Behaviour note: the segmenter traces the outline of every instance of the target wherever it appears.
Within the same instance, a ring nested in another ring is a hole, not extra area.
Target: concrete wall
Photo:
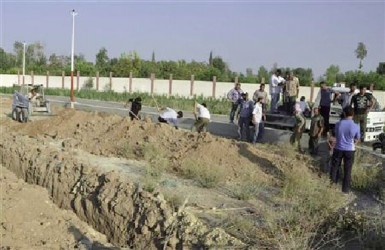
[[[193,85],[191,87],[191,80],[172,80],[171,89],[171,95],[187,96],[185,97],[191,96],[191,89],[193,95],[202,95],[206,97],[211,97],[214,93],[216,98],[225,97],[228,91],[234,87],[234,83],[224,82],[204,81],[193,81]],[[137,78],[99,77],[98,91],[102,91],[110,89],[110,82],[113,91],[119,92],[130,91],[130,81],[131,83],[131,91],[136,92],[151,92],[152,82],[150,78]],[[25,78],[25,83],[43,84],[48,87],[57,88],[62,88],[64,82],[64,88],[70,88],[71,84],[70,76],[54,76],[34,75],[36,76],[26,75]],[[154,79],[153,84],[153,94],[169,94],[170,88],[170,80],[158,79]],[[22,76],[18,75],[0,74],[0,86],[11,86],[14,84],[22,83]],[[74,75],[74,89],[81,88],[89,78],[89,77],[78,76]],[[385,107],[385,91],[374,91],[374,95],[380,103],[381,107]],[[242,89],[252,94],[255,90],[259,88],[259,84],[247,84],[242,84]],[[305,96],[309,101],[311,94],[311,87],[304,87],[306,86],[300,88],[299,96]],[[93,77],[93,85],[96,90],[97,87],[97,78]],[[314,100],[318,91],[318,87],[315,87],[313,100]],[[266,91],[270,91],[268,85],[266,85]]]

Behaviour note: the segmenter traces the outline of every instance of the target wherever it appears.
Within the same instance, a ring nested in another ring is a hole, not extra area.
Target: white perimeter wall
[[[191,80],[172,80],[172,95],[176,95],[188,97],[190,96],[191,86]],[[194,81],[193,86],[193,94],[209,97],[213,96],[213,82],[209,81]],[[151,92],[151,78],[132,78],[132,82],[131,87],[133,92]],[[111,77],[113,91],[120,92],[129,91],[130,78],[125,78]],[[6,86],[8,87],[22,82],[22,76],[6,74],[0,74],[0,86]],[[153,90],[154,94],[169,94],[169,80],[159,79],[154,79]],[[215,97],[218,98],[225,97],[229,90],[234,87],[234,83],[224,82],[216,82],[215,87]],[[43,84],[47,87],[47,76],[37,75],[31,77],[31,75],[25,75],[25,83]],[[62,88],[63,78],[62,76],[48,76],[48,87],[53,88]],[[99,77],[99,91],[108,90],[110,87],[110,77]],[[74,76],[74,89],[81,88],[89,77],[79,76],[81,77]],[[374,95],[380,103],[381,107],[385,107],[385,91],[374,91]],[[242,83],[242,89],[252,94],[255,90],[259,88],[259,84],[250,84]],[[307,100],[310,100],[311,87],[303,86],[300,90],[299,96],[305,96]],[[64,76],[64,88],[69,89],[71,84],[70,76]],[[96,90],[96,77],[93,77],[93,85]],[[318,91],[318,87],[316,87],[314,93],[313,101],[314,100]],[[267,93],[269,88],[267,83],[266,88]]]

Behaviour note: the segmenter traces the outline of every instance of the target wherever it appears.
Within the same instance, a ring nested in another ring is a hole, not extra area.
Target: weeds
[[[195,180],[201,187],[208,188],[212,188],[218,186],[225,178],[225,174],[221,168],[216,166],[204,166],[197,162],[193,161],[186,161],[182,167],[182,175],[187,178]]]
[[[355,161],[352,169],[351,180],[351,184],[352,188],[359,190],[366,191],[372,190],[374,191],[378,191],[382,176],[382,168],[379,164],[375,165],[374,161],[371,166],[365,166],[364,163],[367,162],[363,160],[364,156],[361,151],[362,150],[357,150],[355,156],[356,160]]]
[[[229,193],[230,197],[235,198],[239,200],[249,200],[256,197],[263,189],[266,185],[265,183],[254,181],[250,179],[245,179],[247,180],[242,180],[229,186]]]

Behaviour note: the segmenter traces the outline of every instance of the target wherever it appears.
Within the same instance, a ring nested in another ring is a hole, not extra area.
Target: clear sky
[[[244,72],[249,67],[256,71],[262,64],[270,70],[275,62],[280,67],[311,67],[316,78],[322,74],[330,64],[337,64],[344,71],[357,69],[358,63],[354,53],[359,41],[367,46],[368,54],[363,63],[363,71],[375,70],[380,61],[385,61],[385,1],[228,1],[112,1],[37,1],[1,0],[1,47],[11,53],[14,41],[41,42],[45,45],[47,57],[52,53],[63,55],[70,55],[72,22],[71,10],[75,9],[79,13],[76,17],[75,54],[83,53],[89,61],[94,61],[96,54],[101,47],[106,47],[110,57],[117,57],[124,52],[137,51],[141,58],[150,60],[153,50],[157,60],[177,60],[181,59],[207,62],[211,49],[215,56],[221,56],[229,65],[232,70]]]

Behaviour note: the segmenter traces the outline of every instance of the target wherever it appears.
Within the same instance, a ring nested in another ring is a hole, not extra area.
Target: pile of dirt
[[[271,154],[265,150],[235,141],[217,137],[207,133],[198,134],[187,131],[177,130],[166,124],[157,124],[150,121],[131,121],[127,118],[103,113],[77,111],[69,109],[64,109],[55,116],[49,119],[39,120],[24,124],[17,124],[12,122],[4,123],[10,130],[33,137],[50,137],[54,139],[61,140],[66,144],[76,148],[80,148],[95,155],[115,156],[127,158],[142,159],[144,155],[143,148],[150,144],[169,161],[172,170],[177,173],[181,172],[183,165],[191,162],[209,167],[220,167],[227,175],[228,181],[243,176],[252,175],[263,181],[277,181],[282,163],[287,164],[283,157]]]

